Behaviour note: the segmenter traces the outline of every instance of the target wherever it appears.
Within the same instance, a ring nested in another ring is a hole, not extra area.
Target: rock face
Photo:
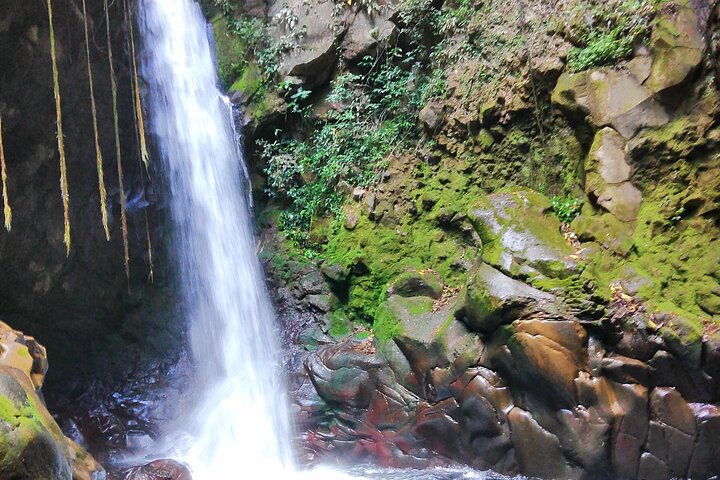
[[[610,323],[600,331],[563,312],[560,300],[519,283],[512,298],[482,304],[499,321],[467,322],[470,331],[453,316],[454,305],[423,313],[410,302],[421,302],[421,298],[391,296],[387,302],[403,329],[390,341],[350,340],[320,348],[308,357],[305,367],[319,397],[302,408],[307,412],[323,408],[330,412],[331,423],[316,422],[307,435],[316,456],[337,448],[349,462],[373,458],[393,466],[415,466],[431,464],[426,447],[448,459],[507,474],[520,474],[545,478],[591,478],[601,472],[611,477],[654,479],[678,477],[711,478],[720,468],[717,457],[710,456],[719,447],[711,434],[717,426],[717,408],[675,388],[662,386],[664,374],[639,358],[624,356],[617,339],[632,332],[632,317],[621,320],[622,305],[612,305],[607,318]],[[479,271],[497,287],[500,273],[486,266]],[[677,365],[685,364],[670,352],[670,344],[654,345]],[[714,385],[705,398],[712,402],[719,401]]]

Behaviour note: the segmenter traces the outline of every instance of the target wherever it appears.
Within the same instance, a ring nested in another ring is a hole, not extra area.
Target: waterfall
[[[138,18],[143,44],[141,67],[147,87],[152,130],[158,141],[173,223],[173,243],[171,254],[178,264],[185,310],[189,324],[192,349],[198,380],[195,390],[202,391],[201,399],[185,417],[182,427],[190,438],[189,446],[179,456],[191,466],[195,480],[226,478],[240,468],[248,478],[272,478],[267,472],[295,470],[291,442],[292,435],[283,380],[279,367],[280,354],[273,314],[256,254],[242,151],[233,125],[231,107],[220,92],[205,20],[198,4],[192,0],[140,0]],[[262,476],[254,477],[252,471],[262,472]]]

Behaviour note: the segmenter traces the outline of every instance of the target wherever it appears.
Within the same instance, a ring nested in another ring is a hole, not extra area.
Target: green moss
[[[347,337],[352,332],[352,323],[342,311],[337,310],[329,313],[330,323],[328,332],[330,336],[337,340]]]
[[[375,318],[373,322],[373,331],[376,338],[381,341],[387,341],[398,335],[402,334],[404,330],[401,324],[388,307],[381,305],[376,311]]]

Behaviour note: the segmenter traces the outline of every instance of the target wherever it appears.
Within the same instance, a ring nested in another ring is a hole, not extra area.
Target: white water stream
[[[191,328],[192,351],[204,397],[183,427],[191,439],[189,449],[181,456],[191,466],[196,480],[223,478],[239,466],[264,472],[295,469],[290,443],[291,431],[284,386],[278,364],[280,357],[273,315],[256,255],[242,154],[233,125],[230,106],[220,93],[204,17],[197,3],[191,0],[142,0],[139,4],[138,18],[143,42],[142,73],[148,84],[152,129],[158,138],[174,224],[172,252],[177,256],[185,305]]]
[[[139,0],[138,20],[143,45],[141,67],[149,91],[145,98],[150,111],[152,131],[158,140],[173,220],[173,251],[179,268],[185,309],[191,328],[191,340],[198,381],[194,388],[200,398],[169,438],[188,438],[174,446],[178,457],[192,468],[193,480],[319,478],[333,479],[370,477],[386,479],[485,478],[484,474],[466,469],[454,470],[436,469],[423,472],[360,468],[350,475],[327,469],[298,472],[291,445],[292,429],[279,362],[280,356],[274,319],[256,253],[251,221],[246,169],[232,119],[230,106],[217,87],[218,83],[206,22],[197,3],[192,0]]]

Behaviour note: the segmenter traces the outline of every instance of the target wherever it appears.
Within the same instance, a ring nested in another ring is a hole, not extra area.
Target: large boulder
[[[523,278],[544,276],[554,278],[564,278],[580,271],[577,262],[571,256],[573,251],[562,235],[559,219],[549,213],[550,203],[546,197],[529,189],[519,188],[504,192],[495,193],[483,198],[469,209],[468,216],[483,243],[483,260],[494,267],[515,278]]]
[[[543,305],[547,306],[555,300],[554,296],[529,286],[522,282],[513,279],[486,264],[481,264],[469,279],[458,306],[458,317],[473,330],[485,334],[491,333],[499,326],[504,323],[510,323],[520,317],[536,311]]]
[[[25,373],[15,368],[0,365],[0,477],[8,479],[61,480],[71,480],[73,470],[71,452],[60,429],[39,398],[32,383]]]
[[[651,47],[652,65],[648,79],[644,82],[645,86],[655,93],[662,93],[685,82],[692,73],[699,67],[705,52],[706,42],[701,30],[698,16],[693,6],[689,0],[675,0],[665,4],[654,21],[650,42]]]

